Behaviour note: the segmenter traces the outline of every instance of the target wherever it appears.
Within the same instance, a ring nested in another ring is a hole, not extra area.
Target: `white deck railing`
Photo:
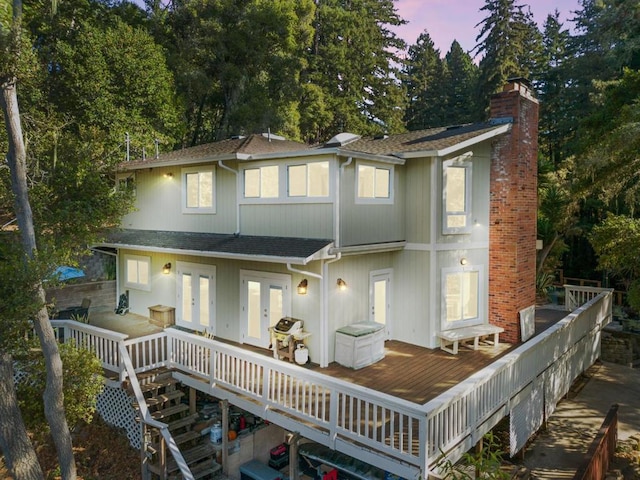
[[[603,290],[602,288],[583,286],[564,284],[565,294],[565,309],[570,312],[585,304],[592,299],[599,295]]]
[[[306,436],[331,447],[348,448],[355,452],[356,445],[364,446],[363,455],[370,463],[383,463],[386,470],[407,478],[426,477],[444,452],[454,462],[501,419],[509,413],[509,400],[579,343],[585,369],[599,356],[598,343],[584,340],[608,323],[611,317],[611,291],[601,289],[595,294],[591,288],[572,286],[566,297],[585,302],[557,324],[538,335],[476,374],[424,405],[419,405],[291,364],[176,329],[168,329],[158,334],[124,341],[135,371],[140,372],[162,366],[174,368],[188,376],[194,387],[213,395],[221,394],[261,413],[266,420],[278,420],[292,424]],[[103,360],[104,367],[123,374],[122,366],[116,363],[106,340],[115,338],[113,333],[74,322],[65,325],[65,334],[74,337],[81,332],[85,341],[87,336],[102,337],[87,341]]]

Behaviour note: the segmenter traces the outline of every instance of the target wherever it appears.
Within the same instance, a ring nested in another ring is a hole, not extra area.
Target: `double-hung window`
[[[214,167],[193,167],[191,168],[186,168],[182,170],[183,189],[183,213],[215,213],[215,172]]]
[[[392,190],[393,171],[392,167],[382,167],[359,163],[357,167],[356,179],[357,183],[356,190],[357,194],[356,203],[390,203],[392,200],[393,188]]]
[[[125,287],[149,291],[151,288],[151,260],[149,256],[125,255]]]
[[[471,162],[462,161],[459,158],[443,162],[443,234],[470,233],[472,224],[471,217],[471,192],[472,166]],[[468,158],[467,154],[463,158]]]

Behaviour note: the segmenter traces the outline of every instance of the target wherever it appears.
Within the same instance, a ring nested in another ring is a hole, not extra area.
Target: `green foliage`
[[[0,241],[0,299],[0,350],[18,354],[26,349],[25,340],[25,332],[30,329],[30,320],[41,306],[35,300],[35,280],[39,275],[33,263],[25,261],[24,253],[19,244],[19,240],[15,234],[4,232]]]
[[[81,422],[91,422],[96,408],[96,400],[103,387],[101,362],[92,352],[85,348],[76,345],[72,340],[60,345],[60,354],[63,364],[64,386],[64,405],[68,425],[73,429]],[[25,423],[29,429],[42,434],[48,432],[48,425],[45,417],[42,393],[45,387],[46,373],[44,361],[39,348],[39,344],[33,343],[32,348],[28,354],[18,358],[19,370],[25,374],[22,381],[17,384],[17,393],[20,406]]]
[[[555,277],[553,274],[545,272],[541,272],[536,275],[536,295],[540,298],[547,299],[550,291],[554,288]]]
[[[601,224],[595,226],[589,236],[589,240],[598,258],[598,269],[610,272],[627,286],[640,279],[640,258],[637,253],[640,248],[640,219],[610,214]]]
[[[479,65],[480,69],[479,80],[479,99],[483,102],[481,106],[482,110],[486,109],[490,95],[501,90],[507,79],[513,77],[523,77],[534,81],[533,75],[537,70],[542,54],[542,36],[528,7],[516,4],[515,0],[486,0],[485,4],[480,10],[486,12],[487,16],[481,23],[481,30],[475,41],[479,42],[476,48],[476,52],[483,55]]]
[[[468,452],[464,454],[459,463],[454,465],[446,458],[439,466],[445,480],[470,480],[478,478],[489,480],[506,480],[511,478],[511,473],[501,469],[503,452],[500,450],[500,446],[498,440],[490,430],[483,438],[483,447],[481,451],[474,454]],[[479,472],[479,476],[476,476],[476,472]]]

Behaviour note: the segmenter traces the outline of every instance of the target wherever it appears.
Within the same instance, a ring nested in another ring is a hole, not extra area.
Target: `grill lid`
[[[275,332],[283,334],[290,334],[288,335],[299,333],[302,329],[303,325],[303,321],[301,320],[290,317],[282,317],[274,327]]]

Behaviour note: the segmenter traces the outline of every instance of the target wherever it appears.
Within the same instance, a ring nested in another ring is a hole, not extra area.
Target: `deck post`
[[[189,387],[189,413],[193,415],[193,414],[197,413],[196,404],[196,392],[195,388],[191,387]]]
[[[222,417],[222,460],[223,472],[226,476],[229,474],[228,455],[228,439],[229,417],[229,401],[225,399],[219,401],[219,404],[221,409]]]
[[[289,446],[289,479],[298,479],[298,446],[300,438],[299,432],[294,432],[288,435],[287,442]]]

